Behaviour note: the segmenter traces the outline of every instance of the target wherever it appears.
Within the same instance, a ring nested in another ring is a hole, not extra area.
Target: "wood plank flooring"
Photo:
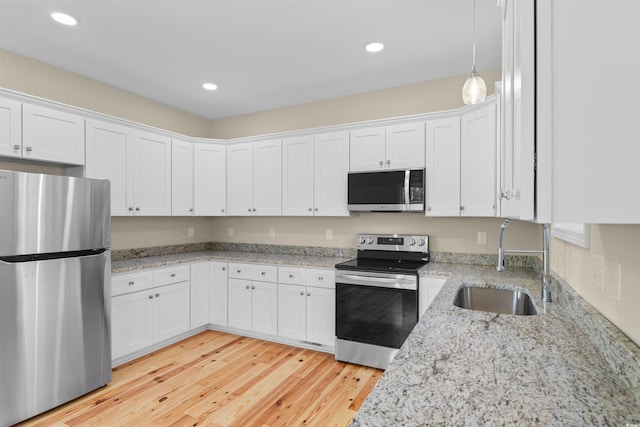
[[[206,331],[114,369],[112,382],[107,386],[25,422],[21,426],[208,426],[214,427],[231,426],[347,426],[381,375],[381,370],[336,361],[333,355],[214,331]]]

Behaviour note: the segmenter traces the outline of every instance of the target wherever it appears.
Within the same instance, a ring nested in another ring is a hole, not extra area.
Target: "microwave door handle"
[[[410,187],[409,189],[410,183],[410,173],[411,173],[410,169],[406,169],[408,170],[405,170],[404,191],[404,203],[407,204],[411,203],[410,196]]]

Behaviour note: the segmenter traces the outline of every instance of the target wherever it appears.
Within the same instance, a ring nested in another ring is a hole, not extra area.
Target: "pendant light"
[[[463,100],[465,104],[475,104],[484,100],[486,96],[486,86],[484,80],[477,74],[475,65],[476,47],[475,21],[476,13],[476,1],[473,0],[473,62],[471,72],[464,84],[462,91]]]

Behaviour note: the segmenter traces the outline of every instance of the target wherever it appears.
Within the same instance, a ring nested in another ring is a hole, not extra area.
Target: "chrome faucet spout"
[[[549,224],[542,224],[543,238],[543,246],[542,250],[506,250],[503,243],[504,231],[512,220],[507,218],[501,226],[497,259],[496,271],[505,271],[505,264],[504,253],[529,253],[542,254],[543,262],[543,268],[541,280],[541,298],[543,302],[551,302],[551,277],[549,267]]]

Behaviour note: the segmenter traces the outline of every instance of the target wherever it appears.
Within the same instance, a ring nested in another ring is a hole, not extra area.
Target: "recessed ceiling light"
[[[218,89],[218,87],[216,84],[210,83],[204,83],[202,86],[204,89],[212,91]]]
[[[365,45],[365,50],[368,52],[372,53],[376,53],[381,51],[385,48],[384,47],[383,43],[379,42],[371,42]]]
[[[78,24],[78,20],[74,17],[70,15],[64,13],[58,12],[53,12],[55,13],[51,13],[51,18],[57,22],[64,25],[71,26],[75,26]]]

